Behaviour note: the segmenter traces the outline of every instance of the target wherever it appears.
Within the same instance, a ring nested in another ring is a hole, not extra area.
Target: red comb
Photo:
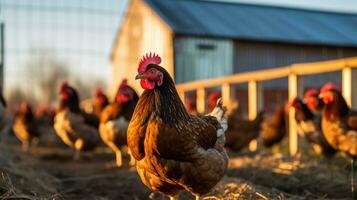
[[[148,65],[151,64],[157,64],[157,65],[161,63],[161,58],[157,54],[149,52],[151,53],[144,55],[139,64],[138,68],[138,72],[140,73],[145,72]]]
[[[103,91],[99,88],[96,90],[96,97],[98,97],[104,95]]]
[[[304,93],[304,98],[310,97],[313,96],[318,96],[319,95],[319,91],[317,89],[313,88],[309,89]]]
[[[339,87],[335,84],[331,82],[326,83],[323,87],[322,87],[320,91],[321,93],[326,92],[331,90],[334,91],[340,92],[340,91]]]
[[[63,81],[60,86],[60,90],[62,91],[66,88],[70,86],[69,85],[67,81]]]
[[[120,89],[122,89],[127,86],[127,79],[123,79],[120,85],[119,86]]]
[[[21,104],[22,107],[26,107],[29,106],[28,102],[26,101],[22,101]]]
[[[220,96],[221,96],[220,92],[216,91],[212,91],[210,94],[209,92],[208,99],[215,101],[217,101]]]
[[[20,109],[23,110],[29,110],[30,107],[28,102],[27,101],[23,101],[20,106]]]
[[[189,105],[195,105],[196,103],[195,99],[193,98],[195,97],[190,96],[186,99],[186,103]]]

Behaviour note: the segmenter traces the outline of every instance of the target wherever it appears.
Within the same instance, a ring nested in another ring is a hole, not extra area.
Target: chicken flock
[[[112,101],[99,88],[95,93],[93,104],[93,112],[89,113],[81,108],[79,95],[75,87],[64,81],[59,88],[59,103],[56,110],[42,108],[34,112],[28,102],[24,101],[14,112],[13,122],[10,122],[9,115],[6,110],[6,103],[2,95],[0,105],[0,135],[1,142],[6,142],[7,132],[12,127],[13,134],[22,142],[22,149],[26,151],[37,146],[43,134],[42,126],[53,127],[54,131],[64,144],[73,149],[73,158],[77,160],[81,158],[82,152],[91,152],[101,145],[105,145],[115,154],[115,163],[118,168],[123,165],[122,149],[126,149],[126,154],[130,156],[129,166],[136,166],[137,171],[143,183],[154,192],[158,192],[173,199],[177,199],[180,190],[185,190],[195,195],[197,199],[211,190],[220,180],[224,175],[227,169],[229,160],[226,149],[233,151],[240,151],[247,147],[252,140],[259,140],[265,148],[269,148],[281,142],[287,134],[289,109],[294,109],[299,134],[311,145],[311,149],[317,154],[329,157],[333,156],[338,152],[344,152],[354,159],[357,155],[357,112],[350,109],[342,95],[339,87],[332,83],[325,84],[320,91],[314,88],[307,90],[301,100],[298,96],[292,101],[277,108],[271,119],[266,119],[263,111],[259,112],[254,120],[250,120],[243,118],[239,107],[228,111],[222,104],[219,92],[215,91],[208,94],[208,114],[197,112],[195,99],[189,96],[185,100],[185,104],[181,101],[172,78],[165,68],[161,66],[161,59],[158,55],[150,53],[145,55],[139,63],[136,77],[144,91],[140,96],[128,83],[126,79],[122,80]]]

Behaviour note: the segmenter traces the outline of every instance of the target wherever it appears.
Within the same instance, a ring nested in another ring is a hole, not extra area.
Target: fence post
[[[196,101],[197,105],[197,112],[201,113],[205,113],[206,109],[206,92],[205,88],[198,88],[197,91],[197,103]]]
[[[231,87],[229,83],[226,83],[222,85],[222,90],[221,88],[222,94],[223,105],[227,107],[228,110],[232,109],[231,108]]]
[[[342,94],[344,97],[346,101],[349,106],[352,106],[352,69],[350,68],[351,67],[345,66],[344,67],[342,70]]]
[[[291,156],[293,156],[297,153],[298,149],[298,142],[297,127],[295,119],[295,113],[293,109],[289,109],[289,152]],[[288,78],[288,90],[289,102],[293,100],[298,94],[298,76],[295,74],[290,74]]]
[[[263,102],[263,98],[261,84],[260,84],[256,81],[249,81],[248,84],[248,117],[250,120],[254,120],[256,118],[258,111],[262,108]],[[252,151],[256,151],[258,146],[258,143],[256,139],[254,140],[252,140],[249,145],[249,150]]]
[[[351,90],[352,94],[351,92],[352,99],[351,106],[353,109],[357,109],[357,68],[352,68],[351,85]]]

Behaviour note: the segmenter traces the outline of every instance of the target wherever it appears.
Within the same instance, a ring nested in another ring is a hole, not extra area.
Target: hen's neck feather
[[[34,117],[33,113],[31,109],[28,110],[28,111],[24,113],[25,118],[28,120],[33,120],[34,118]]]
[[[301,104],[301,110],[299,110],[296,112],[296,116],[298,119],[296,120],[304,121],[313,119],[314,115],[310,109],[308,108],[306,104],[302,103]]]
[[[74,89],[73,95],[70,99],[66,100],[61,100],[59,108],[59,111],[64,110],[68,108],[71,112],[78,113],[82,112],[81,111],[79,104],[79,97],[76,91]]]
[[[160,71],[163,72],[164,76],[163,85],[159,86],[152,90],[145,90],[140,98],[135,111],[134,118],[139,119],[141,124],[145,124],[150,119],[151,113],[155,117],[159,117],[164,123],[172,125],[189,118],[190,116],[186,110],[179,96],[175,87],[174,82],[168,73],[163,68],[159,67]]]
[[[347,115],[350,109],[349,108],[346,102],[341,93],[336,93],[337,98],[333,103],[326,105],[324,112],[324,116],[328,119],[331,120],[336,119],[340,119]]]

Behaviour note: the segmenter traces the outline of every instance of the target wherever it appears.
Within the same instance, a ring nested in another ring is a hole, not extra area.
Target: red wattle
[[[130,98],[124,95],[119,95],[117,100],[122,103],[125,103],[129,101],[130,99]]]
[[[323,98],[323,102],[326,104],[329,104],[333,102],[333,96],[330,94],[328,95]]]
[[[143,89],[149,89],[151,90],[155,88],[155,83],[154,81],[150,81],[146,79],[141,79],[140,84]]]
[[[307,101],[307,103],[308,107],[316,109],[318,107],[319,103],[319,102],[316,98],[315,100],[312,96],[312,98],[308,98]]]
[[[60,94],[62,99],[67,100],[71,97],[70,96],[68,93],[64,92],[63,92]]]

